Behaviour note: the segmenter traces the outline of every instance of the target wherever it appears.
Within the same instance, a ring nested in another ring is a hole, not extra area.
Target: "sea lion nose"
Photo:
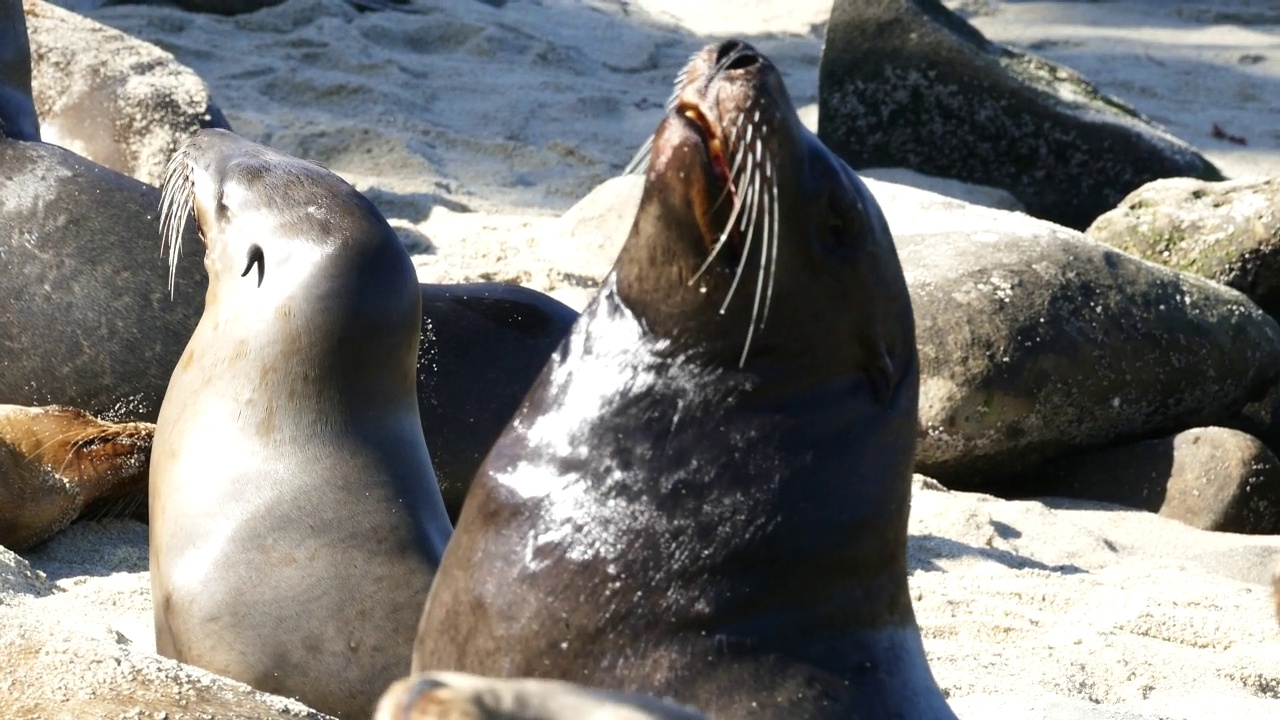
[[[758,52],[750,45],[738,40],[727,40],[717,48],[716,57],[716,65],[719,70],[735,70],[749,68],[760,63],[762,59]]]

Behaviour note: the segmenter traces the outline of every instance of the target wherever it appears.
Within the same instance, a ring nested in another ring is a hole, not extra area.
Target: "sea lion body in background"
[[[60,405],[76,407],[113,420],[154,420],[168,377],[200,315],[205,282],[198,257],[185,257],[179,262],[173,300],[168,293],[167,274],[158,243],[160,191],[58,147],[42,143],[0,140],[0,305],[9,310],[0,317],[0,347],[13,349],[0,366],[0,402],[25,405]]]
[[[0,0],[0,137],[37,142],[40,138],[38,120],[31,89],[31,63],[29,39],[27,34],[22,0]]]
[[[675,100],[655,136],[644,193],[633,228],[610,277],[551,361],[477,475],[426,605],[414,653],[414,670],[555,678],[604,689],[662,696],[720,718],[954,718],[929,671],[907,591],[906,540],[919,379],[911,303],[891,235],[876,202],[855,174],[801,125],[776,68],[751,47],[733,40],[695,54],[678,83]]]
[[[66,526],[90,508],[109,509],[118,502],[128,510],[145,497],[149,456],[154,426],[148,423],[106,423],[78,409],[58,406],[38,407],[0,405],[0,545],[19,552],[39,543]]]
[[[499,283],[478,283],[457,285],[421,284],[423,316],[421,344],[419,348],[417,391],[422,427],[449,516],[456,521],[472,477],[488,452],[519,407],[525,395],[578,316],[576,312],[548,295],[522,286]]]
[[[413,267],[402,243],[370,202],[341,179],[320,167],[214,129],[196,134],[175,157],[164,190],[164,236],[176,244],[190,207],[206,245],[205,266],[210,277],[204,312],[174,371],[158,417],[150,473],[150,564],[158,652],[273,693],[294,697],[324,712],[348,718],[369,716],[382,689],[405,671],[422,603],[451,530],[421,431],[415,387],[422,300]]]

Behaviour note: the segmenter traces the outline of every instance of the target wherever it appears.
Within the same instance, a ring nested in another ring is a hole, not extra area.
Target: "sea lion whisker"
[[[646,171],[650,160],[654,140],[654,136],[650,135],[628,163],[623,170],[622,175],[626,175],[639,174]]]
[[[721,307],[719,313],[724,314],[735,293],[737,287],[742,276],[753,242],[757,225],[756,221],[759,203],[758,199],[759,183],[759,174],[751,176],[751,184],[747,192],[749,206],[748,213],[743,219],[743,229],[746,235],[735,275]],[[754,154],[751,159],[755,160]]]
[[[732,194],[736,203],[739,195],[737,189],[741,182],[739,175],[743,160],[748,153],[743,152],[743,148],[739,145],[735,153],[734,162],[729,172],[725,187],[713,205],[711,213],[718,209],[724,198]]]
[[[767,319],[770,307],[775,280],[777,265],[777,257],[779,242],[779,216],[778,185],[772,162],[766,162],[764,166],[770,192],[772,210],[771,217],[772,223],[767,236],[772,238],[772,247],[770,261],[769,278],[761,323],[762,329]]]
[[[78,434],[85,435],[90,434],[84,431],[76,429],[70,429],[50,438],[43,444],[34,450],[31,454],[33,457],[42,455],[50,448],[58,444],[65,442],[67,438],[74,436]],[[72,440],[69,444],[73,446],[78,440]]]
[[[169,269],[169,287],[171,300],[174,296],[177,266],[182,252],[182,234],[194,204],[189,153],[188,146],[184,145],[172,157],[167,167],[162,189],[160,209],[160,230],[162,255],[167,249]]]
[[[640,174],[646,171],[651,158],[654,136],[650,135],[623,169],[622,175]],[[685,83],[690,66],[686,65],[677,75],[673,83],[673,90],[664,103],[664,112],[669,113],[675,110],[680,98],[680,91]]]
[[[687,283],[691,285],[704,273],[718,254],[730,236],[736,219],[737,219],[746,200],[745,194],[735,193],[735,204],[722,232],[703,263]],[[750,175],[755,157],[748,157],[748,163],[744,171],[744,175]]]
[[[744,367],[756,328],[761,306],[767,260],[771,253],[771,248],[776,251],[776,239],[772,237],[769,231],[771,215],[776,214],[776,209],[770,203],[764,193],[760,193],[759,205],[762,206],[760,226],[762,230],[762,241],[752,313],[742,354],[739,361],[739,368]],[[765,163],[762,170],[762,183],[767,186],[771,177],[769,164]],[[759,329],[764,330],[764,318],[760,318]]]

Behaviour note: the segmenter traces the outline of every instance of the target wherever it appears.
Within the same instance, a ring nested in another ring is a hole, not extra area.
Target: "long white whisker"
[[[737,201],[737,189],[741,184],[738,174],[744,159],[750,153],[744,152],[744,146],[737,146],[738,150],[735,156],[734,162],[728,174],[728,181],[724,190],[712,207],[712,212],[718,209],[719,205],[728,194],[732,191],[735,196],[735,204]],[[738,125],[741,126],[741,117]]]
[[[188,159],[188,153],[185,146],[178,150],[168,164],[162,190],[160,209],[160,234],[162,256],[167,249],[169,269],[169,287],[172,300],[175,290],[177,265],[182,253],[182,237],[192,206]]]
[[[654,136],[650,135],[632,158],[624,169],[621,175],[626,175],[639,174],[647,171],[648,164],[650,160],[654,140]]]
[[[760,310],[765,273],[766,259],[770,253],[770,245],[771,239],[768,231],[770,220],[771,206],[762,193],[763,210],[761,219],[762,235],[762,243],[761,256],[758,266],[757,279],[751,317],[743,350],[739,363],[740,368],[744,366],[749,351],[756,327],[756,322]],[[768,165],[764,165],[763,177],[766,186],[770,180]],[[763,329],[763,321],[760,328]]]
[[[703,274],[720,251],[729,237],[742,208],[746,203],[747,198],[745,194],[739,192],[735,197],[735,203],[725,227],[716,243],[709,253],[707,258],[699,269],[690,280],[689,284],[693,283]],[[743,174],[749,176],[754,172],[755,158],[749,157]]]
[[[762,329],[767,319],[775,283],[779,237],[778,229],[780,211],[778,197],[778,184],[776,178],[776,173],[772,162],[766,162],[765,167],[770,181],[771,203],[773,210],[771,214],[772,223],[771,227],[772,245],[768,286],[761,324]]]
[[[752,180],[748,193],[750,206],[742,229],[747,233],[737,270],[719,312],[724,314],[735,292],[740,280],[748,258],[755,234],[757,213],[758,209],[759,175],[755,175]]]

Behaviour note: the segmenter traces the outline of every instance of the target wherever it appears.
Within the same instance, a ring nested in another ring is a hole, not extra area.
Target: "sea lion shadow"
[[[415,228],[398,223],[390,225],[410,255],[435,254],[437,249],[428,236]]]
[[[436,207],[442,207],[454,212],[463,213],[472,212],[472,207],[431,192],[399,192],[371,185],[361,191],[388,221],[410,254],[435,254],[436,248],[427,235],[415,227],[425,221]]]
[[[23,553],[22,557],[43,574],[51,583],[86,576],[104,577],[120,573],[141,573],[149,570],[148,539],[148,526],[131,519],[112,519],[100,521],[78,521],[48,540]]]
[[[1073,564],[1050,565],[1008,550],[990,547],[978,547],[944,537],[931,534],[911,534],[908,546],[908,572],[947,572],[946,568],[938,564],[936,560],[974,556],[995,562],[1014,570],[1039,570],[1066,576],[1089,573],[1085,569]],[[1021,532],[1004,523],[992,522],[996,535],[1005,540],[1021,537]]]

